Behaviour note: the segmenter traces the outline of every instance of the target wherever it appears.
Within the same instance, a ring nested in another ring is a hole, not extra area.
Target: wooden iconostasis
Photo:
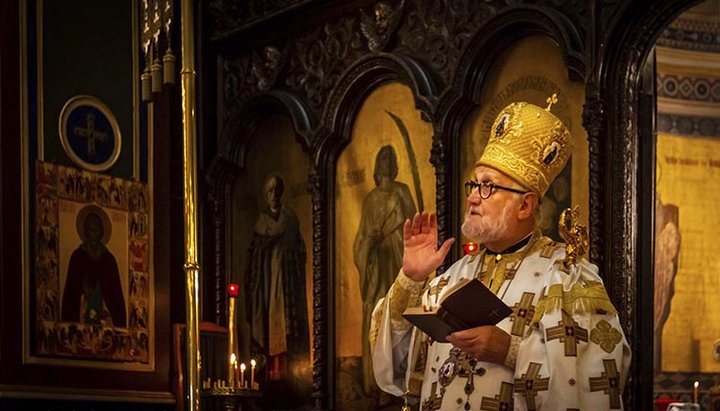
[[[382,268],[367,262],[375,258],[368,245],[380,231],[387,250],[401,249],[396,223],[417,211],[437,212],[441,239],[458,236],[465,201],[460,187],[484,147],[494,115],[512,100],[544,105],[547,97],[556,92],[560,102],[552,109],[570,128],[575,142],[572,158],[543,201],[543,230],[556,240],[556,217],[564,208],[578,204],[590,234],[590,260],[597,264],[636,354],[625,399],[629,409],[649,409],[653,401],[652,376],[652,332],[642,326],[654,315],[641,307],[652,306],[653,229],[654,185],[651,178],[654,95],[647,91],[643,69],[655,39],[690,2],[664,0],[647,9],[638,2],[560,3],[413,1],[332,3],[325,5],[289,0],[271,4],[254,1],[232,7],[225,1],[206,2],[203,23],[207,41],[201,60],[205,69],[201,110],[206,116],[203,127],[204,171],[207,185],[205,229],[205,319],[224,322],[222,285],[232,280],[241,285],[248,301],[239,311],[243,356],[262,355],[267,393],[288,392],[287,398],[266,395],[264,406],[306,405],[318,408],[373,409],[394,403],[379,393],[369,372],[366,328],[371,307],[388,288],[400,263],[400,253],[388,251]],[[266,252],[293,256],[293,299],[285,288],[278,300],[293,307],[301,319],[297,324],[279,315],[276,320],[300,338],[299,351],[266,350],[255,342],[255,298],[258,250],[263,232],[296,239],[293,246]],[[284,224],[264,224],[265,216],[277,215],[272,202],[284,210]],[[395,192],[393,201],[385,200],[380,185]],[[446,264],[461,254],[457,246]]]

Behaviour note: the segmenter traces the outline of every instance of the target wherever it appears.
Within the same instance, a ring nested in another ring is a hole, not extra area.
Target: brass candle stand
[[[243,388],[223,386],[221,384],[212,384],[208,381],[203,381],[203,388],[199,394],[210,403],[210,410],[240,411],[244,410],[251,411],[254,407],[255,399],[263,396],[258,389]],[[210,385],[213,387],[204,388]],[[219,383],[221,381],[215,381],[215,383]]]

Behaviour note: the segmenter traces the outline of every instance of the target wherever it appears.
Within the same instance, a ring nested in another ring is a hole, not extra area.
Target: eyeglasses
[[[499,189],[508,191],[520,194],[525,194],[529,192],[523,191],[508,187],[498,185],[489,181],[479,182],[469,180],[464,183],[465,192],[468,198],[474,189],[478,189],[481,198],[486,199],[491,196],[495,189]]]

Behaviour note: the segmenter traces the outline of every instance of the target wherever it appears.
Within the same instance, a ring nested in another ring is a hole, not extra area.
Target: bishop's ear
[[[535,213],[536,208],[539,207],[539,198],[534,192],[530,192],[523,195],[520,206],[518,210],[518,219],[522,220],[533,217]]]

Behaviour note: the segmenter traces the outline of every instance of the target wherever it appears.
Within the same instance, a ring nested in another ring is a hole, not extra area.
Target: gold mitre
[[[572,140],[568,129],[550,110],[551,105],[557,102],[557,96],[554,94],[547,99],[548,105],[545,109],[526,102],[514,102],[503,109],[495,120],[486,146],[482,155],[475,165],[486,165],[501,171],[536,193],[542,198],[550,185],[562,170],[572,152]]]

